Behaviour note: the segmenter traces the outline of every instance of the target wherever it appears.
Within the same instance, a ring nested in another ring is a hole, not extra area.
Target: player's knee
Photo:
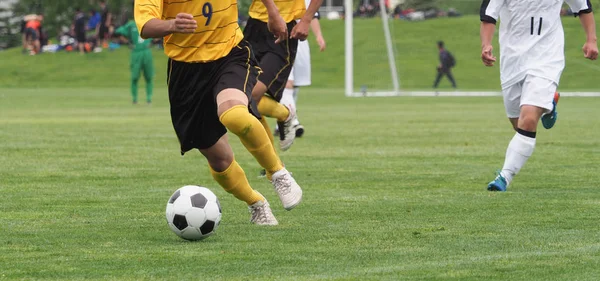
[[[217,95],[216,99],[218,110],[218,115],[221,116],[227,111],[236,106],[248,106],[248,98],[245,93],[239,90],[235,89],[227,89],[222,91]]]
[[[226,112],[236,106],[245,106],[247,105],[242,102],[237,100],[229,100],[223,102],[218,105],[218,112],[219,116],[221,116]]]
[[[294,85],[293,80],[288,80],[286,83],[286,88],[289,89],[294,89]]]
[[[518,125],[517,127],[523,130],[530,131],[536,131],[536,130],[538,123],[538,119],[540,118],[536,118],[533,116],[521,116],[519,119]]]
[[[218,159],[214,159],[210,160],[207,157],[209,164],[214,171],[218,172],[222,172],[226,170],[231,164],[233,161],[233,154],[229,155],[226,156],[231,156],[227,158],[223,157]]]
[[[228,153],[221,151],[221,153],[216,153],[212,154],[208,153],[203,153],[207,160],[210,166],[214,171],[221,172],[225,171],[231,164],[233,161],[234,156],[233,153]]]

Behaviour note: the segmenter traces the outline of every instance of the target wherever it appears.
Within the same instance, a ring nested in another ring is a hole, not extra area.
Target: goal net
[[[379,2],[380,16],[378,24],[360,24],[363,19],[352,17],[355,10],[353,0],[345,0],[345,96],[389,96],[400,95],[400,82],[396,60],[396,53],[392,38],[392,31],[390,30],[389,17],[385,10],[385,0],[375,0]]]

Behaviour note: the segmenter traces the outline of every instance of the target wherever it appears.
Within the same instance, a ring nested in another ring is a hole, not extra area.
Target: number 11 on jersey
[[[541,16],[539,19],[539,23],[537,31],[537,35],[541,35],[541,31],[542,27],[543,19]],[[533,35],[534,35],[534,26],[535,18],[533,17],[531,17],[531,21],[530,34]]]

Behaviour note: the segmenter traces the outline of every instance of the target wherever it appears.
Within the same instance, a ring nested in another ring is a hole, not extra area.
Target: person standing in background
[[[130,67],[131,75],[131,86],[132,104],[138,104],[138,82],[142,71],[146,82],[146,102],[150,105],[152,101],[154,68],[151,47],[152,39],[144,39],[140,37],[137,26],[134,20],[129,20],[129,21],[115,30],[115,35],[118,35],[129,43],[131,47]]]
[[[76,12],[74,20],[74,28],[75,36],[77,43],[77,47],[80,53],[81,54],[85,54],[85,47],[86,39],[85,26],[86,28],[85,19],[86,21],[85,16],[83,12],[82,12],[80,8],[76,8]]]
[[[110,12],[105,0],[102,0],[99,2],[101,10],[101,19],[99,24],[97,28],[97,44],[95,52],[100,52],[106,45],[106,48],[108,43],[106,38],[110,37],[109,32],[109,28],[111,25],[112,14]]]
[[[452,84],[452,87],[456,89],[456,83],[451,71],[451,69],[455,66],[456,62],[454,57],[449,51],[445,49],[443,41],[438,41],[437,44],[439,52],[439,57],[440,63],[437,67],[437,73],[436,78],[434,82],[433,88],[437,88],[442,77],[446,75]]]

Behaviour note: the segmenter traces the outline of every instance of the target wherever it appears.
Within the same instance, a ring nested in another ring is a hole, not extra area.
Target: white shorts
[[[309,45],[307,40],[303,41],[298,42],[297,52],[293,67],[289,76],[288,79],[294,81],[294,86],[307,86],[311,85],[311,69],[310,52]]]
[[[546,109],[546,113],[551,111],[553,108],[553,99],[558,85],[553,81],[548,79],[530,75],[526,75],[525,79],[503,89],[504,104],[508,118],[518,118],[520,115],[520,107],[524,105],[530,105]]]

